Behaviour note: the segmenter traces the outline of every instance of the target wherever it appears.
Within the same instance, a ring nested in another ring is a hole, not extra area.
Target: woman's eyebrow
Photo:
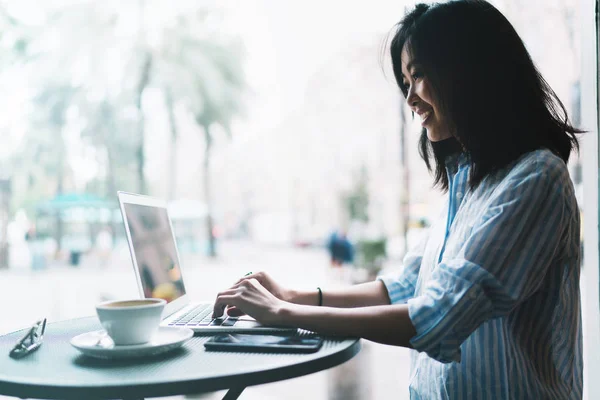
[[[415,60],[410,60],[406,65],[406,71],[410,74],[411,69],[417,66],[418,66],[418,62]],[[402,75],[404,77],[405,77],[403,72]]]

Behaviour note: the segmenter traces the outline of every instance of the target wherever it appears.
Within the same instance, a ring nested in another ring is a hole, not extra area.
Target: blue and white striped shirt
[[[410,387],[411,399],[580,399],[582,395],[582,347],[579,280],[580,276],[580,225],[578,208],[572,184],[565,163],[548,150],[538,150],[525,155],[492,177],[488,177],[474,190],[468,190],[470,164],[464,153],[450,157],[446,164],[449,180],[449,192],[447,210],[441,220],[433,225],[428,236],[416,250],[407,254],[401,276],[381,277],[393,304],[406,303],[417,334],[410,341],[414,349]]]

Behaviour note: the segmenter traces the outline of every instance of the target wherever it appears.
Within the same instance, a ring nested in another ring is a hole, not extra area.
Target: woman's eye
[[[413,81],[414,80],[417,80],[423,77],[423,74],[419,71],[415,71],[412,76]]]

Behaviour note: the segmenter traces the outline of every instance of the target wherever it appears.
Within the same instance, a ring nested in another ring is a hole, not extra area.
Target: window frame
[[[583,329],[584,399],[600,399],[600,382],[597,378],[600,368],[600,254],[598,209],[600,205],[598,201],[600,188],[599,181],[600,166],[598,128],[600,124],[598,111],[599,101],[599,64],[600,22],[598,16],[600,0],[581,0],[579,4],[582,32],[581,110],[582,126],[588,133],[584,134],[581,144],[581,153],[583,157],[583,191],[584,257],[581,278]]]

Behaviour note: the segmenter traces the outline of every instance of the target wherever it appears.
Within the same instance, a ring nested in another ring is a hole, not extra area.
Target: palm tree
[[[55,86],[47,86],[35,96],[34,102],[36,113],[28,134],[25,139],[23,148],[17,157],[25,168],[25,172],[29,178],[29,186],[40,185],[47,185],[48,180],[55,181],[55,188],[54,195],[58,196],[64,193],[66,180],[70,174],[70,169],[67,163],[67,148],[64,135],[65,128],[68,124],[67,115],[71,102],[77,94],[77,89],[68,85],[59,84]],[[54,234],[57,245],[57,250],[61,249],[63,230],[63,221],[61,212],[57,211],[55,215],[55,227]]]
[[[147,37],[145,30],[145,15],[150,6],[164,3],[148,0],[140,0],[138,4],[138,33],[130,43],[121,45],[125,51],[121,66],[124,71],[122,75],[124,91],[130,90],[133,105],[137,112],[137,142],[135,155],[138,185],[140,192],[146,192],[144,173],[145,161],[144,148],[145,144],[144,113],[142,101],[145,90],[151,86],[159,88],[163,91],[168,114],[172,141],[169,165],[170,173],[170,182],[175,182],[176,145],[178,130],[173,108],[179,104],[185,106],[194,116],[195,121],[203,130],[205,146],[203,164],[203,190],[208,212],[206,226],[210,256],[216,256],[213,222],[210,175],[211,151],[215,129],[219,127],[230,137],[232,119],[241,112],[245,83],[242,65],[242,47],[240,41],[213,28],[215,18],[219,18],[219,10],[200,8],[192,3],[192,8],[181,5],[179,9],[170,11],[174,17],[162,20],[162,25],[153,25],[153,30],[160,33],[151,40]],[[108,8],[99,13],[95,12],[96,8],[88,4],[87,13],[94,12],[90,18],[95,22],[95,37],[103,37],[105,41],[115,39],[115,20],[130,15]],[[98,83],[91,82],[90,87],[97,91],[101,90]],[[97,51],[94,56],[97,61],[103,54]],[[173,197],[175,189],[173,183],[170,192]]]
[[[216,32],[207,32],[203,28],[207,19],[213,15],[210,11],[200,11],[191,15],[179,17],[177,24],[165,32],[165,45],[162,49],[161,56],[157,58],[155,73],[163,88],[167,102],[173,105],[173,95],[180,99],[194,116],[195,121],[202,129],[205,143],[203,163],[203,190],[207,209],[206,230],[209,241],[209,256],[216,256],[210,174],[211,154],[216,129],[221,128],[230,138],[231,134],[231,122],[242,110],[243,93],[246,88],[242,66],[242,44],[234,38],[228,38]],[[171,128],[174,140],[178,131],[171,118]],[[171,173],[175,173],[173,164]]]
[[[153,86],[163,90],[171,128],[172,140],[177,141],[178,131],[173,109],[180,105],[188,109],[204,133],[203,188],[209,215],[207,221],[210,255],[215,255],[210,187],[210,163],[214,132],[218,126],[230,136],[231,121],[241,110],[244,79],[241,61],[242,48],[239,42],[216,29],[217,10],[201,8],[193,2],[168,5],[168,15],[159,22],[152,25],[153,36],[146,35],[146,11],[167,5],[165,1],[141,0],[137,3],[100,3],[90,0],[59,7],[49,5],[45,23],[35,29],[29,29],[23,43],[30,63],[35,69],[37,88],[52,90],[58,83],[67,87],[77,87],[78,97],[68,97],[87,124],[82,133],[93,146],[104,148],[108,156],[107,169],[118,165],[110,160],[115,154],[131,147],[119,146],[120,140],[102,127],[102,121],[115,125],[112,132],[133,131],[122,129],[128,117],[121,118],[120,112],[134,117],[136,128],[134,157],[128,156],[135,166],[139,192],[146,192],[145,173],[145,139],[143,97],[146,89]],[[124,26],[138,30],[137,34],[125,36],[118,30]],[[175,153],[172,152],[170,166],[173,182],[175,174]],[[59,37],[53,41],[44,40],[46,36]],[[106,185],[114,189],[114,181],[109,180]],[[55,97],[65,93],[57,91]]]

